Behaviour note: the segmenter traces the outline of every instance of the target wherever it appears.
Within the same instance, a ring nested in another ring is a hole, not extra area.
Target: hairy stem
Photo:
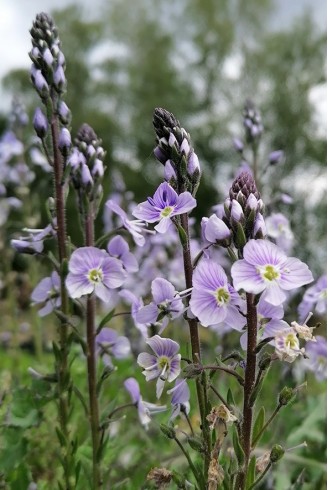
[[[97,374],[96,351],[96,347],[95,343],[96,333],[95,317],[96,311],[96,299],[94,295],[90,295],[87,300],[86,315],[87,341],[87,363],[88,377],[89,399],[89,414],[92,439],[93,465],[93,488],[96,489],[102,487],[102,481],[99,457],[100,445],[100,433],[99,410],[97,392]],[[88,210],[85,216],[84,230],[85,234],[85,242],[86,246],[94,246],[94,222],[93,203],[91,202]]]
[[[208,422],[206,418],[207,412],[205,391],[208,386],[203,386],[200,379],[196,377],[196,386],[201,422],[201,427],[206,448],[204,463],[204,475],[207,476],[210,460],[211,448],[211,437]],[[193,265],[192,263],[190,249],[190,240],[188,219],[188,215],[186,213],[181,215],[181,226],[185,232],[186,240],[182,245],[183,247],[183,258],[186,289],[192,288]],[[197,319],[188,319],[192,355],[193,363],[201,363],[201,353]],[[187,306],[189,305],[189,296],[185,298]]]
[[[256,352],[255,352],[257,340],[257,309],[254,303],[254,295],[249,293],[246,294],[247,308],[247,335],[248,339],[247,346],[247,354],[245,374],[244,396],[243,417],[241,436],[241,441],[245,457],[244,467],[238,476],[238,488],[244,489],[246,476],[247,474],[251,450],[251,437],[253,413],[253,404],[251,399],[251,395],[255,384],[256,374]]]
[[[68,417],[69,409],[68,389],[69,383],[69,379],[68,356],[69,352],[68,337],[68,324],[66,319],[69,313],[69,304],[65,281],[66,272],[64,268],[67,260],[67,242],[66,221],[63,174],[63,159],[58,147],[59,135],[59,126],[57,117],[52,110],[51,123],[51,130],[53,150],[54,187],[57,225],[56,225],[58,249],[60,268],[60,289],[62,318],[58,329],[58,333],[60,348],[60,356],[56,362],[56,370],[58,377],[59,417],[60,429],[67,443],[65,454],[63,458],[63,463],[66,489],[70,490],[72,487],[70,479],[70,474],[75,470],[71,460],[71,449],[69,441]]]

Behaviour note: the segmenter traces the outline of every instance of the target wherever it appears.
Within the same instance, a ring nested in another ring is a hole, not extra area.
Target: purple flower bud
[[[60,149],[62,154],[67,155],[68,151],[70,148],[72,143],[71,141],[71,137],[70,133],[68,129],[64,127],[65,128],[62,128],[59,136],[59,140],[58,145]]]
[[[87,154],[90,158],[91,157],[94,155],[95,155],[96,151],[95,147],[92,145],[88,145],[87,150]]]
[[[93,186],[93,180],[89,169],[87,165],[86,164],[82,164],[81,173],[81,179],[83,186],[87,187],[92,186]]]
[[[43,53],[42,55],[43,59],[48,66],[51,67],[53,63],[54,59],[52,54],[49,48],[47,47]]]
[[[234,199],[233,198],[231,205],[231,216],[236,222],[240,222],[243,219],[244,215],[243,210],[240,204]]]
[[[256,210],[258,206],[258,200],[254,195],[252,192],[247,199],[246,206],[248,209],[252,210]]]
[[[168,142],[169,146],[172,147],[176,144],[178,144],[176,139],[173,133],[170,133],[170,134]]]
[[[281,150],[277,150],[272,152],[269,154],[269,163],[270,165],[274,165],[282,163],[284,161],[285,155],[283,151]]]
[[[160,163],[165,164],[165,163],[167,160],[167,156],[163,151],[160,146],[157,146],[154,150],[154,154],[157,160],[159,160]]]
[[[262,214],[260,213],[256,216],[253,232],[253,237],[257,239],[262,239],[266,236],[267,230],[266,232],[266,227],[264,219]]]
[[[94,162],[92,170],[92,176],[95,178],[102,178],[104,174],[104,170],[103,163],[100,159],[96,159]]]
[[[35,87],[40,94],[41,95],[46,95],[49,91],[49,87],[47,82],[41,72],[41,70],[31,70],[32,80],[34,84]]]
[[[242,153],[244,148],[244,144],[243,143],[240,139],[236,138],[233,138],[233,146],[236,151]]]
[[[216,243],[223,244],[229,246],[231,241],[231,232],[225,223],[219,218],[214,214],[208,219],[207,225],[206,223],[204,234],[207,240],[211,243]]]
[[[167,182],[168,182],[172,179],[177,180],[176,172],[175,171],[172,165],[170,160],[167,160],[164,167],[164,177]]]
[[[48,129],[48,123],[47,119],[42,110],[38,107],[37,107],[34,114],[33,123],[34,128],[38,137],[43,138],[44,138],[47,133]]]
[[[56,87],[58,90],[62,90],[66,82],[66,80],[64,72],[62,65],[58,65],[54,74],[54,83]]]
[[[58,64],[62,66],[66,65],[65,64],[65,57],[63,53],[61,52],[63,51],[59,51],[57,61],[58,59]]]
[[[71,113],[67,105],[64,101],[60,101],[58,108],[58,114],[60,119],[63,124],[67,124],[69,122]]]
[[[191,151],[189,155],[187,169],[188,174],[191,176],[197,171],[199,172],[200,170],[199,160],[197,154],[193,151]]]
[[[180,150],[182,154],[183,152],[186,156],[189,155],[190,150],[190,146],[187,139],[185,138],[184,138],[180,147]]]

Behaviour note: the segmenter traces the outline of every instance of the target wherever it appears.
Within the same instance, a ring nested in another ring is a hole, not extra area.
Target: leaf
[[[254,445],[253,441],[255,441],[258,435],[262,429],[264,425],[265,421],[265,408],[262,406],[259,411],[256,418],[253,429],[252,440],[252,446]]]
[[[6,424],[10,426],[15,427],[27,428],[35,426],[39,424],[41,420],[41,414],[37,408],[36,405],[34,396],[30,390],[26,388],[21,388],[13,391],[13,398],[10,411],[9,420]]]
[[[108,323],[112,318],[115,312],[115,309],[113,309],[106,315],[105,316],[101,321],[98,326],[97,330],[97,334],[99,334],[99,333],[106,323]]]
[[[77,387],[76,385],[73,385],[73,390],[75,394],[80,401],[85,411],[86,416],[88,416],[89,412],[87,403],[84,398],[83,394],[81,392]]]
[[[236,406],[236,404],[231,390],[229,387],[227,394],[227,402],[229,405]]]
[[[245,457],[244,452],[241,446],[239,439],[238,433],[236,428],[234,425],[233,430],[233,445],[236,456],[238,461],[238,465],[241,466],[244,464]]]
[[[246,482],[246,489],[247,489],[253,484],[255,480],[256,462],[256,457],[254,454],[251,459],[248,468]]]

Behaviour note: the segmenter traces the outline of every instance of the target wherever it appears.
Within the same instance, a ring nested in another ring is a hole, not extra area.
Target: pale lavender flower
[[[118,359],[123,359],[127,358],[130,354],[131,350],[130,342],[127,337],[123,336],[119,336],[115,330],[108,328],[102,328],[100,332],[96,337],[96,342],[97,354],[102,357],[103,361],[106,366],[112,366],[111,355]]]
[[[172,382],[177,378],[180,372],[180,365],[181,355],[177,353],[180,347],[178,343],[168,338],[162,338],[158,335],[156,335],[146,340],[146,342],[152,349],[155,355],[147,353],[143,353],[139,354],[137,361],[140,366],[144,368],[143,374],[145,375],[147,381],[153,380],[157,378],[156,389],[156,395],[158,399],[163,392],[165,381]]]
[[[30,229],[26,228],[22,230],[29,233],[29,237],[22,237],[19,239],[11,239],[11,245],[17,252],[22,253],[32,254],[37,253],[42,253],[44,246],[44,239],[55,235],[55,231],[52,225],[50,224],[43,229]]]
[[[10,160],[13,156],[22,155],[24,148],[23,143],[18,139],[13,131],[7,131],[0,137],[0,162],[2,166]]]
[[[257,306],[258,337],[258,341],[262,340],[269,337],[275,337],[279,333],[285,331],[290,330],[288,323],[283,320],[284,314],[284,310],[282,304],[277,305],[275,306],[265,301],[262,295]],[[240,341],[241,347],[245,350],[247,350],[247,331],[241,336]]]
[[[190,212],[196,205],[196,201],[189,192],[184,192],[178,195],[172,187],[167,182],[163,182],[158,188],[152,198],[149,197],[145,202],[139,204],[132,214],[136,217],[150,223],[159,222],[159,224],[154,227],[160,233],[166,233],[171,223],[171,218],[175,216]]]
[[[124,268],[127,272],[132,273],[136,272],[139,268],[137,260],[133,254],[129,250],[129,245],[121,236],[117,236],[110,240],[107,246],[107,250],[110,256],[114,257],[118,259],[122,262]]]
[[[111,199],[106,202],[105,206],[120,217],[122,222],[122,226],[129,231],[133,238],[135,242],[138,246],[143,246],[145,243],[145,239],[142,233],[143,229],[146,225],[142,219],[133,220],[129,220],[125,211],[114,201]]]
[[[292,327],[291,329],[278,333],[274,340],[275,344],[275,352],[279,359],[290,363],[294,361],[299,355],[304,356],[305,350],[300,348],[299,341],[295,332]]]
[[[46,136],[48,129],[48,122],[46,117],[41,108],[37,107],[35,111],[34,117],[33,120],[33,126],[38,137],[42,139]]]
[[[66,155],[72,144],[70,131],[65,127],[63,127],[60,132],[59,138],[58,145],[61,151],[64,155]]]
[[[172,394],[171,402],[172,410],[170,417],[170,421],[174,420],[180,413],[188,414],[190,410],[190,405],[189,401],[190,397],[190,392],[187,381],[184,379],[177,379],[175,382],[175,387],[167,391],[167,394]]]
[[[46,316],[54,310],[59,308],[61,304],[60,291],[60,278],[57,272],[55,270],[50,277],[43,278],[39,283],[33,290],[31,295],[31,299],[34,304],[46,303],[38,312],[38,316],[42,317]]]
[[[137,314],[136,318],[139,323],[144,324],[154,324],[158,321],[163,321],[161,329],[159,333],[161,333],[167,325],[169,320],[177,318],[183,313],[184,306],[179,295],[172,284],[164,278],[157,278],[152,281],[151,287],[152,295],[154,301],[140,309]]]
[[[155,404],[143,401],[142,397],[140,393],[140,388],[138,383],[136,379],[131,377],[124,381],[124,386],[131,396],[132,402],[136,405],[138,412],[140,423],[147,429],[149,424],[151,421],[150,415],[154,413],[158,413],[166,410],[166,406],[159,406]]]
[[[269,160],[269,164],[273,166],[274,165],[279,164],[284,162],[285,158],[285,153],[281,150],[276,150],[270,153],[268,158]]]
[[[305,351],[306,355],[309,359],[305,359],[304,363],[304,367],[314,372],[315,376],[319,381],[323,381],[327,376],[327,339],[322,336],[316,336],[317,342],[311,342],[306,345]]]
[[[197,267],[193,275],[193,289],[190,302],[190,307],[191,311],[199,320],[202,325],[206,327],[224,324],[234,329],[241,330],[246,322],[245,317],[240,313],[240,309],[244,309],[244,303],[236,291],[228,282],[227,277],[222,267],[212,260],[208,259],[203,259]]]
[[[266,224],[267,234],[270,237],[274,239],[276,244],[287,253],[290,251],[293,245],[294,235],[290,227],[289,220],[281,213],[274,213],[269,216],[265,219]]]
[[[286,299],[285,289],[287,291],[300,287],[313,281],[313,277],[307,265],[296,258],[289,258],[274,244],[266,240],[255,240],[251,239],[245,246],[243,252],[245,258],[234,263],[231,270],[234,286],[238,290],[243,289],[249,293],[258,294],[263,292],[263,297],[269,304],[278,305]]]
[[[69,272],[66,279],[66,286],[71,297],[78,298],[93,293],[103,301],[109,301],[112,293],[111,290],[120,287],[125,280],[127,275],[122,266],[122,262],[117,259],[111,257],[103,250],[98,249],[94,247],[81,247],[73,252],[69,262]]]
[[[119,294],[127,303],[131,305],[131,315],[134,321],[136,327],[140,332],[145,339],[148,338],[148,332],[147,325],[145,324],[139,323],[137,320],[137,315],[139,311],[144,305],[142,298],[137,297],[137,296],[130,291],[126,289],[123,289]]]
[[[299,304],[298,309],[299,316],[301,321],[303,321],[310,311],[322,316],[326,314],[327,308],[327,275],[322,275],[317,281],[314,285],[307,289],[304,295],[301,303]]]

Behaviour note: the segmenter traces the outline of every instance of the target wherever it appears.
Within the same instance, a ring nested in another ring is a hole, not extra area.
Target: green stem
[[[93,490],[102,487],[102,481],[99,457],[100,447],[100,432],[99,409],[97,391],[97,370],[96,347],[95,341],[96,335],[95,315],[96,313],[96,299],[93,294],[88,296],[86,310],[87,347],[87,365],[88,377],[89,399],[89,415],[92,439],[93,469]],[[93,204],[91,201],[88,211],[85,216],[84,230],[85,234],[85,242],[86,246],[94,246],[94,221]]]
[[[248,489],[249,490],[253,489],[257,485],[261,482],[271,467],[272,465],[272,463],[270,462],[265,469],[257,479]]]
[[[201,427],[206,448],[204,462],[204,475],[207,476],[210,461],[211,447],[211,436],[208,422],[206,418],[207,414],[204,390],[206,390],[207,386],[202,386],[201,380],[196,377],[196,388],[201,421]],[[186,239],[184,243],[182,243],[183,251],[184,274],[185,274],[186,289],[192,288],[193,265],[191,260],[189,226],[187,213],[180,215],[181,222],[181,226],[184,230]],[[192,354],[192,359],[194,363],[201,363],[201,354],[200,343],[197,320],[188,318],[189,329]],[[186,299],[186,306],[189,305],[190,298],[189,295]]]
[[[223,397],[216,389],[211,383],[210,386],[210,387],[212,390],[220,400],[227,409],[232,412],[233,411],[232,408]]]
[[[199,480],[201,475],[199,473],[193,463],[188,452],[185,449],[177,437],[174,437],[175,442],[176,442],[185,456],[188,462],[190,468],[194,475],[197,482],[202,490],[205,490],[205,484],[203,480],[203,478],[201,482]]]
[[[202,366],[202,367],[205,371],[206,369],[214,371],[217,370],[223,371],[235,377],[242,386],[244,386],[245,383],[243,377],[237,373],[237,372],[232,369],[226,367],[214,365],[210,365],[206,366]]]

